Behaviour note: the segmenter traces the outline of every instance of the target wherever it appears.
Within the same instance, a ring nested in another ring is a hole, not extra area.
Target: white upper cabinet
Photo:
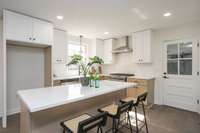
[[[113,45],[115,41],[114,39],[107,39],[109,40],[104,40],[104,52],[103,50],[104,53],[103,58],[104,56],[103,60],[104,58],[104,63],[107,64],[112,64],[113,60],[112,51]]]
[[[37,19],[24,15],[13,12],[6,10],[4,10],[4,16],[5,34],[6,40],[15,41],[32,43],[36,43],[44,45],[52,45],[53,35],[53,26],[51,23]]]
[[[133,33],[133,37],[132,35],[133,41],[132,40],[133,44],[133,54],[134,62],[137,63],[151,63],[151,51],[152,45],[151,47],[152,43],[152,31],[150,30],[146,30],[142,31]]]
[[[54,37],[53,41],[54,39],[53,48],[53,63],[66,63],[67,59],[67,32],[62,30],[54,29]]]
[[[103,59],[104,59],[104,41],[99,39],[95,42],[97,42],[96,55],[97,56]]]
[[[37,19],[32,18],[34,19],[32,19],[33,25],[33,42],[43,44],[52,44],[53,42],[53,25],[50,23]]]
[[[5,23],[4,25],[6,30],[5,35],[7,40],[17,41],[28,42],[32,42],[32,19],[29,17],[23,15],[8,11],[5,10],[4,13],[4,18],[3,18]]]

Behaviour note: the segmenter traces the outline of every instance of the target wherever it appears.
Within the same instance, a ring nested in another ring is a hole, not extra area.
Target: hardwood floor
[[[199,133],[200,131],[200,115],[196,113],[186,111],[173,108],[166,106],[158,106],[156,105],[151,108],[151,109],[147,111],[148,120],[149,132],[152,133]],[[9,128],[5,129],[0,128],[0,133],[19,133],[19,115],[13,115],[8,117],[8,127]],[[126,129],[122,129],[125,133],[130,131]],[[145,133],[145,128],[144,128],[141,133]],[[50,133],[49,130],[48,133]]]

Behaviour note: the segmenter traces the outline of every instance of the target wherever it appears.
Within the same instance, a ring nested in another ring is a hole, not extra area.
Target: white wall
[[[7,44],[7,106],[8,114],[19,112],[20,108],[20,106],[19,99],[17,95],[17,91],[20,90],[36,88],[44,87],[44,49],[40,48],[26,47],[10,45]]]
[[[3,67],[2,69],[3,65],[2,63],[3,61],[2,62],[3,55],[3,47],[2,49],[3,43],[3,34],[2,36],[3,30],[3,23],[1,19],[0,21],[0,116],[2,116],[3,106],[3,80],[2,82],[3,78]]]
[[[162,69],[162,46],[163,42],[167,40],[186,39],[190,39],[194,38],[196,39],[200,39],[200,22],[192,22],[194,23],[190,23],[174,27],[165,28],[165,29],[154,30],[153,33],[153,43],[152,54],[153,62],[150,64],[136,64],[132,62],[132,57],[131,53],[122,54],[117,56],[116,55],[116,60],[114,64],[104,66],[104,69],[103,69],[105,73],[117,72],[121,72],[134,73],[137,75],[152,75],[156,77],[155,86],[155,103],[162,104],[162,97],[163,99],[162,92],[162,79],[161,77],[163,72]]]

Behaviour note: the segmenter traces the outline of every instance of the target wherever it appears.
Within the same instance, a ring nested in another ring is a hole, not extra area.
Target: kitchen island
[[[54,133],[61,132],[60,125],[59,126],[60,121],[72,116],[86,112],[90,109],[99,107],[103,105],[111,103],[120,99],[126,97],[126,89],[137,85],[134,83],[121,82],[102,80],[104,81],[100,81],[100,88],[83,87],[79,84],[70,85],[53,87],[18,91],[18,94],[20,98],[21,102],[20,126],[20,133],[41,133],[45,132]]]

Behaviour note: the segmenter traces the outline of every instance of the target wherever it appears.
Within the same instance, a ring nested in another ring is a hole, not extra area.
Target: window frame
[[[87,61],[89,57],[88,56],[88,44],[87,43],[83,43],[83,41],[81,45],[80,42],[74,41],[68,41],[67,57],[67,62],[68,64],[70,60],[69,49],[69,45],[75,45],[81,47],[81,46],[85,47],[85,54],[84,52],[85,58],[84,56],[85,60],[86,61]],[[74,66],[68,66],[67,69],[68,67],[68,71],[75,71],[79,70],[79,68]],[[80,54],[82,53],[77,53]]]
[[[192,76],[193,74],[193,60],[194,62],[193,56],[194,52],[193,54],[193,48],[194,46],[193,41],[189,40],[184,40],[186,41],[178,41],[169,43],[168,42],[166,47],[167,49],[166,53],[167,51],[166,60],[167,61],[166,68],[167,70],[166,71],[168,75],[181,76]],[[191,43],[192,47],[191,45],[192,53],[192,57],[190,58],[181,58],[181,48],[180,50],[181,45],[183,45],[187,43]],[[191,66],[192,64],[191,69],[191,74],[181,74],[180,67],[180,63],[181,61],[185,61],[186,60],[191,60]],[[169,46],[172,45],[177,45],[178,51],[177,50],[178,54],[177,52],[177,58],[171,59],[168,58],[168,46]],[[178,73],[176,74],[170,74],[168,71],[168,61],[177,61]]]

